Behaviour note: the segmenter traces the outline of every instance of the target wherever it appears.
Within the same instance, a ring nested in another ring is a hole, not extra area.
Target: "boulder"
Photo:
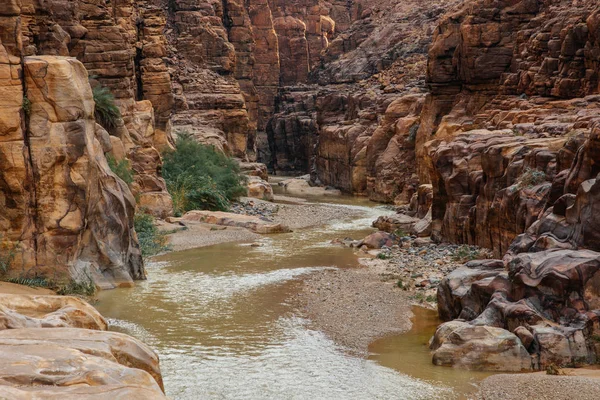
[[[55,400],[79,400],[85,398],[91,398],[99,400],[165,400],[168,398],[163,394],[155,389],[133,384],[111,384],[113,385],[91,386],[85,386],[79,385],[63,387],[55,387],[46,385],[42,386],[16,387],[4,386],[0,385],[0,397],[9,399],[20,400],[36,400],[40,399]]]
[[[261,200],[272,201],[274,200],[273,190],[271,186],[268,182],[257,176],[248,176],[248,197],[256,198]]]
[[[504,270],[504,265],[501,260],[484,260],[469,262],[464,266],[458,268],[442,279],[438,287],[437,296],[437,300],[439,316],[443,321],[447,321],[458,318],[470,320],[475,318],[484,310],[491,298],[494,290],[478,290],[481,288],[485,289],[491,285],[494,281]],[[477,289],[472,288],[474,284]]]
[[[0,365],[0,386],[13,386],[17,387],[31,385],[35,383],[50,387],[79,385],[94,386],[114,385],[120,383],[145,387],[154,390],[157,394],[161,394],[161,389],[155,380],[148,372],[138,369],[125,366],[113,361],[72,348],[68,345],[63,345],[42,341],[32,340],[14,344],[0,345],[0,354],[3,360],[7,360]]]
[[[483,370],[508,372],[527,371],[532,369],[531,357],[519,339],[516,335],[504,329],[486,326],[475,326],[459,320],[444,323],[438,327],[430,347],[433,352],[433,364],[440,366],[448,366],[476,370]]]
[[[414,225],[420,221],[418,218],[414,218],[403,214],[394,214],[396,215],[382,216],[378,217],[378,219],[373,222],[372,226],[382,231],[390,233],[394,233],[398,231],[401,231],[407,234],[411,233],[413,229]]]
[[[54,345],[79,351],[82,353],[102,358],[127,367],[146,371],[152,376],[160,388],[163,389],[162,377],[159,366],[158,356],[149,348],[138,340],[122,333],[72,328],[57,328],[53,329],[37,328],[28,328],[26,329],[16,329],[0,330],[0,348],[17,348],[23,345]]]
[[[361,248],[363,245],[370,249],[380,249],[383,247],[391,247],[400,243],[399,239],[396,235],[387,233],[387,232],[380,231],[369,235],[362,240],[355,246]]]

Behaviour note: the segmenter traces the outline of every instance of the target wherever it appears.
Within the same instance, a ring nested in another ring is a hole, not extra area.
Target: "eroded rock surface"
[[[0,214],[0,222],[8,250],[13,249],[15,256],[8,273],[12,275],[37,275],[59,280],[94,280],[98,285],[106,288],[132,284],[134,279],[145,279],[145,273],[133,225],[135,200],[127,185],[112,173],[107,163],[102,146],[96,136],[97,128],[93,115],[94,103],[86,69],[75,59],[50,56],[25,57],[22,71],[20,62],[12,66],[4,64],[7,72],[11,70],[19,86],[13,86],[15,92],[6,104],[15,104],[1,115],[4,135],[1,150],[6,162],[0,172],[5,183],[2,188],[3,210]],[[24,82],[18,79],[20,72],[25,76]],[[26,112],[20,111],[24,101]]]
[[[0,396],[18,399],[57,398],[104,398],[165,399],[158,358],[154,352],[141,342],[124,334],[106,331],[107,323],[93,307],[78,298],[58,296],[2,294],[0,298],[1,321],[0,330],[0,353],[5,361],[0,368]]]

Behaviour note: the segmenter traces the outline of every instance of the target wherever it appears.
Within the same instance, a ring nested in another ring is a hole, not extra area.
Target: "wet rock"
[[[182,220],[184,223],[188,221],[193,222],[202,222],[217,225],[243,227],[257,233],[265,234],[290,232],[289,228],[281,224],[270,222],[254,216],[223,212],[199,211],[190,211],[183,216]]]

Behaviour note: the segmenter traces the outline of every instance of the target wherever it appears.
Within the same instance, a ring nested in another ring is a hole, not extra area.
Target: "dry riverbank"
[[[491,376],[482,381],[477,400],[515,400],[526,399],[549,400],[596,400],[600,395],[600,370],[594,369],[580,368],[582,369],[563,369],[564,375],[548,375],[544,372],[524,374],[504,374]]]

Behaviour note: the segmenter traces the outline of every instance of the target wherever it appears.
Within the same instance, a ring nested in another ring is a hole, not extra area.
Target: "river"
[[[373,218],[387,211],[361,200],[343,198],[336,201],[346,207],[359,207],[364,213],[364,217],[349,221],[335,221],[320,227],[304,229],[290,233],[260,237],[260,247],[252,247],[247,243],[231,243],[172,253],[155,258],[147,264],[148,279],[132,288],[101,292],[96,306],[109,320],[112,329],[130,334],[142,340],[158,352],[167,395],[174,399],[328,399],[446,399],[459,398],[472,391],[472,383],[482,376],[431,366],[426,343],[437,321],[430,312],[416,310],[418,322],[410,333],[378,340],[371,347],[372,355],[366,359],[351,356],[322,333],[311,329],[308,322],[297,316],[289,300],[299,289],[302,277],[322,268],[350,268],[358,266],[354,250],[330,245],[332,239],[342,237],[361,238],[374,230],[370,227]]]

